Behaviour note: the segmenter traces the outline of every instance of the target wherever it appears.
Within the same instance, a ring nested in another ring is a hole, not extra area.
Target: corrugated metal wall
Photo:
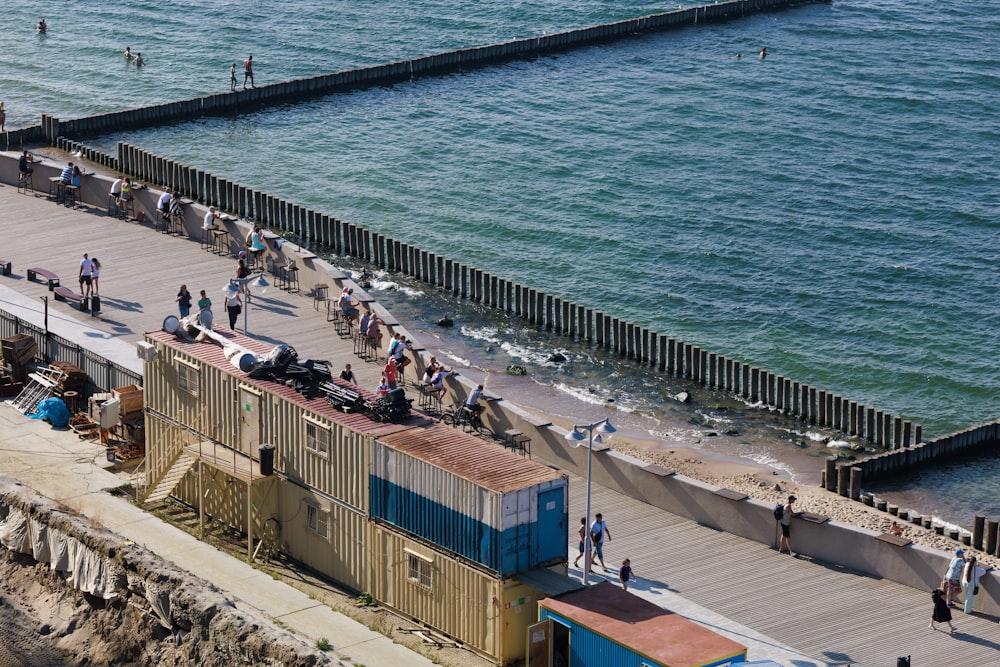
[[[493,570],[501,577],[527,570],[554,559],[564,558],[567,523],[566,481],[561,478],[503,494],[496,493],[447,471],[376,441],[373,446],[371,488],[371,515]],[[558,497],[546,503],[540,515],[538,502],[540,494]],[[559,540],[547,539],[552,534],[559,536]]]
[[[376,522],[369,522],[372,575],[369,591],[377,601],[404,614],[417,618],[447,635],[465,643],[469,647],[494,659],[500,659],[502,644],[501,632],[502,628],[501,580],[457,561],[451,557]],[[431,586],[426,587],[407,578],[407,550],[420,555],[431,563]]]
[[[301,407],[279,397],[264,394],[264,438],[276,446],[275,467],[289,476],[334,497],[367,514],[369,498],[368,488],[369,448],[369,437],[335,423],[319,415],[307,413]],[[326,456],[309,450],[305,447],[307,422],[303,414],[308,414],[313,423],[330,430],[330,454]]]
[[[293,558],[349,587],[359,591],[369,590],[370,584],[368,580],[369,558],[367,518],[359,513],[299,486],[283,480],[278,488],[282,551]],[[322,538],[307,528],[307,507],[308,503],[326,513],[328,521],[328,538]]]
[[[661,663],[652,661],[621,645],[544,607],[544,602],[538,606],[538,620],[550,618],[570,628],[570,664],[576,667],[602,667],[608,665],[619,667],[640,667],[644,665],[660,665]]]

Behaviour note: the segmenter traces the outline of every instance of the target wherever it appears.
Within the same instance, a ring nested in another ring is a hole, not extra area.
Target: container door
[[[256,454],[257,448],[261,441],[260,393],[242,386],[239,391],[240,397],[239,413],[240,445],[240,451],[250,456]]]
[[[527,656],[526,667],[551,667],[552,661],[552,650],[551,641],[553,622],[548,618],[527,628]]]
[[[537,554],[533,554],[533,564],[541,563],[552,559],[566,556],[566,544],[568,540],[566,521],[565,501],[566,487],[562,486],[539,494],[537,514],[538,520],[537,541]]]

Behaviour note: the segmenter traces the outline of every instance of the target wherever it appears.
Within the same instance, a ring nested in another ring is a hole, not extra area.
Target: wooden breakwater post
[[[997,520],[987,519],[985,527],[985,537],[983,547],[984,552],[988,554],[993,554],[997,553],[998,547],[998,528],[1000,525]]]
[[[982,550],[985,524],[985,515],[975,515],[974,518],[972,534],[972,545],[974,549]]]

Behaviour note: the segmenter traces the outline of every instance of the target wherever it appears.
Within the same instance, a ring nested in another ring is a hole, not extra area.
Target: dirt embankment
[[[0,479],[0,529],[15,524],[22,515],[47,526],[53,543],[64,537],[77,541],[86,552],[105,560],[113,593],[106,598],[81,592],[70,583],[87,577],[77,565],[72,573],[56,571],[46,562],[37,562],[31,554],[0,546],[0,667],[47,667],[53,665],[126,665],[167,667],[192,665],[225,667],[244,665],[315,667],[341,664],[305,642],[239,610],[211,584],[187,574],[140,547],[63,509],[29,489]]]

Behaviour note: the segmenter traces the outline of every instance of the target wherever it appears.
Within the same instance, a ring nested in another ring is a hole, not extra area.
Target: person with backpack
[[[791,542],[790,531],[791,519],[799,515],[793,508],[793,503],[798,499],[793,495],[789,495],[787,504],[776,506],[774,512],[775,517],[780,525],[782,533],[779,542],[778,552],[781,553],[787,548],[787,552],[794,556],[798,556],[793,552]]]

